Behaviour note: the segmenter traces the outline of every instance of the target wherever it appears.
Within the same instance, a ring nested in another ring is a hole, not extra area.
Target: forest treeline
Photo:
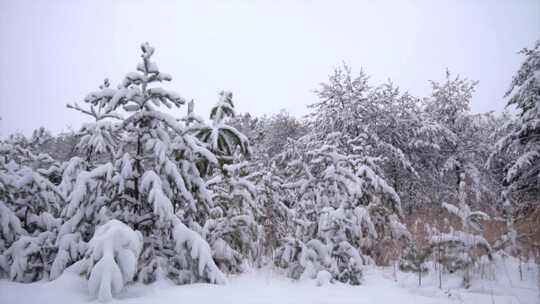
[[[368,265],[398,265],[402,271],[416,272],[439,271],[441,275],[460,272],[467,287],[479,263],[488,263],[495,253],[540,259],[538,222],[533,230],[518,229],[519,223],[540,209],[540,41],[533,48],[520,51],[524,60],[504,96],[516,113],[472,113],[470,107],[477,82],[446,72],[443,80],[431,81],[432,93],[424,98],[411,95],[390,81],[374,85],[364,70],[354,74],[348,66],[338,67],[319,87],[306,117],[296,118],[285,112],[259,117],[248,114],[236,115],[232,93],[223,91],[206,119],[196,113],[195,103],[158,85],[173,78],[160,70],[153,60],[154,49],[146,43],[141,46],[141,62],[114,87],[108,79],[80,102],[67,106],[91,119],[78,130],[53,135],[43,127],[28,137],[17,133],[0,141],[0,276],[24,283],[59,277],[69,266],[88,278],[91,293],[105,301],[132,281],[150,283],[165,277],[180,285],[197,282],[225,283],[227,275],[270,264],[282,270],[288,277],[335,280],[355,285],[363,282],[363,269]],[[495,221],[500,222],[500,232],[486,240],[484,224]],[[434,209],[429,220],[419,215]]]

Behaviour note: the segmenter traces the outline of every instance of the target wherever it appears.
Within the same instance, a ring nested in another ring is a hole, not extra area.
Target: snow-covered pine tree
[[[161,72],[151,59],[155,49],[145,42],[142,46],[142,61],[137,67],[137,72],[128,73],[117,89],[110,89],[106,82],[99,92],[90,94],[84,101],[90,105],[90,111],[82,110],[95,117],[98,125],[109,125],[92,114],[101,113],[104,120],[120,118],[119,136],[109,136],[110,128],[86,128],[91,132],[82,137],[89,143],[96,144],[92,146],[91,155],[98,151],[111,151],[115,162],[108,162],[104,159],[97,159],[95,164],[89,166],[90,170],[80,170],[81,159],[73,159],[64,173],[70,175],[79,172],[73,186],[67,184],[65,188],[69,191],[69,202],[63,211],[65,222],[62,227],[58,242],[65,252],[81,252],[94,233],[96,226],[115,218],[143,235],[143,243],[141,253],[137,263],[136,279],[146,283],[155,281],[159,275],[163,275],[180,284],[202,281],[214,283],[223,283],[225,278],[212,259],[210,247],[198,233],[189,228],[200,229],[204,223],[201,217],[212,205],[210,196],[197,165],[204,162],[217,163],[217,158],[205,145],[189,132],[186,124],[159,110],[158,107],[177,108],[186,103],[184,99],[174,92],[152,85],[157,82],[171,81],[170,75]],[[81,258],[59,253],[56,263],[56,276],[69,264]],[[121,112],[128,115],[121,120]]]
[[[477,82],[472,81],[458,76],[454,77],[447,70],[445,81],[441,82],[431,81],[433,91],[430,97],[425,99],[425,110],[430,125],[435,126],[439,131],[443,140],[438,143],[437,154],[432,154],[427,158],[431,165],[431,172],[440,175],[431,177],[436,182],[429,187],[437,189],[436,203],[438,204],[442,201],[456,202],[460,200],[459,195],[465,193],[468,205],[482,207],[489,207],[488,203],[483,205],[482,202],[497,200],[493,193],[500,189],[500,183],[495,180],[492,173],[484,166],[489,156],[488,152],[493,143],[490,135],[496,129],[495,118],[492,114],[470,114],[470,105]],[[464,192],[460,190],[462,180],[466,182]]]
[[[78,111],[86,115],[91,117],[93,121],[84,124],[78,134],[79,140],[75,148],[79,153],[83,155],[88,167],[91,166],[92,159],[102,156],[106,153],[109,159],[112,159],[117,147],[117,143],[119,139],[118,130],[118,121],[123,118],[117,113],[115,108],[107,107],[116,93],[116,90],[110,88],[110,83],[108,79],[105,79],[103,84],[99,86],[99,91],[89,93],[84,99],[84,103],[88,105],[88,108],[84,108],[76,103],[67,105],[67,107]]]
[[[291,169],[283,170],[283,187],[295,189],[296,197],[290,198],[294,224],[297,228],[295,235],[285,238],[284,246],[278,251],[277,263],[290,269],[289,274],[297,277],[303,274],[313,278],[322,268],[336,279],[355,284],[359,283],[361,264],[367,263],[366,257],[378,258],[374,245],[410,236],[407,230],[400,221],[401,211],[401,201],[398,194],[386,180],[383,165],[394,159],[396,165],[414,174],[415,170],[400,146],[400,141],[408,136],[402,136],[397,129],[407,129],[400,126],[388,131],[387,126],[399,126],[386,120],[390,115],[386,115],[393,102],[407,104],[414,101],[410,97],[396,98],[396,90],[390,85],[379,91],[372,91],[368,85],[367,76],[362,71],[358,77],[352,77],[350,68],[336,69],[327,84],[323,84],[318,94],[320,101],[312,106],[313,111],[308,122],[311,133],[301,138],[285,150],[280,158],[284,159]],[[334,259],[326,258],[332,252]],[[400,119],[395,114],[391,119]]]
[[[294,226],[294,234],[286,236],[276,255],[277,265],[288,269],[289,276],[296,278],[304,277],[314,278],[322,271],[327,271],[337,280],[355,285],[361,282],[363,265],[369,262],[367,255],[373,246],[374,240],[386,234],[386,228],[397,235],[407,231],[392,214],[401,212],[399,197],[393,190],[369,165],[373,159],[344,154],[340,148],[345,143],[352,145],[343,134],[335,132],[319,140],[311,136],[305,136],[294,142],[281,156],[287,163],[289,172],[283,187],[295,189],[295,197],[290,199]],[[376,224],[380,225],[381,230],[377,231]]]
[[[284,109],[277,114],[268,117],[254,118],[248,114],[237,116],[230,120],[230,124],[247,136],[250,144],[250,158],[248,164],[248,171],[257,189],[256,205],[262,212],[255,219],[264,229],[262,240],[264,252],[258,264],[265,263],[272,260],[275,251],[279,246],[279,241],[291,233],[292,226],[287,223],[292,220],[291,208],[289,210],[292,189],[282,187],[283,181],[275,162],[276,155],[280,154],[290,139],[296,140],[307,132],[304,124],[289,114]]]
[[[193,127],[197,132],[197,136],[204,142],[208,143],[211,149],[216,153],[218,158],[224,163],[230,163],[237,147],[238,147],[243,155],[248,156],[249,154],[249,146],[248,139],[234,127],[227,123],[227,120],[235,116],[234,105],[232,99],[232,92],[223,91],[219,93],[220,100],[211,110],[210,116],[211,124],[206,126],[202,125],[196,125]]]
[[[498,249],[505,249],[516,255],[521,261],[523,253],[518,251],[525,244],[530,245],[532,239],[526,234],[515,229],[514,224],[519,218],[520,210],[536,210],[538,205],[538,198],[540,194],[540,66],[540,40],[538,40],[532,49],[525,48],[519,52],[526,57],[512,80],[510,87],[504,96],[508,98],[507,107],[515,107],[518,111],[517,117],[509,127],[507,132],[496,144],[489,163],[492,167],[494,162],[502,165],[504,190],[501,192],[505,210],[509,211],[507,215],[508,231],[499,241],[496,245]],[[522,274],[521,263],[520,264],[520,274]]]
[[[293,189],[283,187],[284,182],[281,176],[276,172],[275,165],[268,168],[262,167],[261,171],[253,173],[257,176],[257,181],[258,195],[257,199],[258,205],[262,210],[262,217],[257,221],[262,225],[264,233],[263,242],[263,253],[261,262],[265,263],[273,260],[276,251],[280,246],[280,241],[293,234],[294,228],[292,224],[294,220],[294,211],[289,207],[293,205],[290,200],[294,198]]]
[[[534,210],[538,208],[538,198],[540,194],[540,79],[540,40],[537,40],[533,48],[524,48],[520,53],[527,56],[512,80],[511,86],[504,96],[508,98],[508,106],[514,105],[519,111],[515,126],[508,136],[503,137],[496,146],[495,153],[508,152],[517,155],[505,170],[504,184],[506,197],[512,197],[514,202],[518,201],[522,205],[529,205],[525,209]],[[540,286],[540,251],[536,243],[536,260],[538,272],[538,285]],[[526,243],[531,243],[531,238],[527,237]],[[520,236],[522,240],[524,235]]]
[[[377,202],[377,194],[373,201],[369,195],[364,196],[364,206],[370,205],[370,214],[378,232],[378,237],[386,242],[373,243],[370,254],[379,263],[388,264],[382,255],[388,242],[394,246],[397,239],[408,235],[404,226],[400,223],[401,209],[401,198],[394,186],[403,189],[403,194],[408,198],[412,197],[405,189],[415,189],[410,186],[418,176],[410,160],[409,143],[413,134],[412,132],[418,125],[416,114],[419,110],[415,106],[418,100],[406,93],[400,94],[399,89],[390,82],[378,87],[373,88],[368,85],[368,76],[361,70],[358,76],[353,77],[350,68],[346,66],[335,70],[327,84],[323,84],[317,94],[320,101],[312,105],[313,111],[311,117],[310,126],[319,137],[336,132],[343,138],[338,146],[341,152],[348,157],[356,158],[359,165],[358,175],[376,184],[383,185],[387,194],[394,193]],[[372,189],[363,191],[373,193]]]
[[[11,265],[6,258],[5,253],[17,239],[26,234],[26,231],[22,228],[20,220],[12,209],[7,205],[12,203],[14,200],[13,194],[11,189],[13,181],[13,177],[11,172],[6,169],[6,157],[1,157],[0,160],[0,235],[0,277],[8,277],[10,272]],[[11,148],[11,147],[0,141],[0,150],[4,153]]]
[[[4,142],[0,142],[0,202],[2,210],[2,235],[0,255],[0,270],[12,280],[23,282],[32,282],[48,276],[51,262],[54,257],[55,251],[54,242],[60,221],[58,217],[64,198],[53,182],[57,180],[59,169],[57,164],[49,155],[42,153],[36,155],[33,151],[39,150],[36,146],[50,139],[45,129],[38,129],[29,142],[24,136],[14,137]],[[40,134],[44,135],[42,141],[40,141]]]
[[[246,263],[251,262],[260,257],[262,251],[260,247],[262,232],[256,218],[261,212],[256,200],[257,190],[249,173],[249,164],[246,159],[249,155],[249,146],[247,138],[235,128],[228,123],[229,119],[235,116],[232,93],[223,91],[219,93],[220,98],[216,106],[211,109],[210,117],[211,125],[206,125],[199,122],[189,125],[192,131],[216,156],[218,160],[218,166],[205,167],[205,171],[210,177],[206,185],[212,193],[213,206],[209,211],[209,217],[203,228],[203,234],[209,242],[212,248],[214,258],[222,270],[234,273],[240,272],[244,270]]]
[[[214,258],[222,270],[234,273],[242,272],[245,268],[246,264],[255,262],[262,255],[262,228],[256,220],[260,215],[261,211],[256,201],[257,189],[255,184],[251,182],[248,172],[248,163],[244,162],[222,166],[221,172],[208,181],[208,187],[212,191],[214,206],[210,211],[210,218],[206,223],[203,231],[212,248]]]
[[[71,180],[71,176],[75,175],[74,185],[62,184],[67,196],[67,205],[63,208],[62,213],[63,223],[59,230],[56,246],[58,247],[58,253],[52,265],[51,274],[51,279],[55,279],[62,274],[65,268],[78,261],[84,256],[87,248],[87,244],[94,234],[97,226],[105,224],[109,220],[108,207],[112,202],[111,193],[114,193],[114,184],[111,182],[113,174],[113,166],[109,163],[102,164],[88,171],[81,168],[87,164],[81,158],[75,157],[68,164],[64,172],[64,177],[66,181]]]
[[[515,158],[504,169],[505,173],[504,180],[506,187],[506,198],[515,201],[528,202],[537,200],[540,195],[540,39],[532,49],[523,49],[520,53],[524,55],[525,59],[512,81],[509,89],[504,96],[508,98],[508,106],[515,106],[519,112],[513,127],[509,133],[497,142],[492,157],[502,154],[515,154]]]
[[[66,267],[81,259],[85,254],[88,243],[94,234],[96,227],[105,224],[110,217],[107,213],[109,206],[113,204],[114,197],[109,196],[114,192],[115,185],[111,181],[113,176],[114,166],[112,162],[118,147],[119,133],[118,127],[122,117],[112,109],[107,107],[118,90],[110,88],[109,79],[105,79],[103,84],[99,86],[100,90],[89,93],[83,100],[85,107],[76,103],[67,105],[68,108],[76,110],[90,117],[92,121],[84,124],[81,129],[76,135],[79,140],[75,147],[75,151],[84,157],[75,156],[65,162],[62,168],[62,180],[59,187],[68,202],[67,206],[62,210],[63,223],[57,240],[58,254],[52,265],[51,278],[56,279]]]
[[[362,69],[357,76],[353,76],[350,68],[346,66],[342,68],[336,68],[327,83],[323,83],[317,93],[320,101],[310,106],[313,110],[311,114],[311,120],[317,132],[341,132],[353,139],[363,135],[363,140],[369,147],[370,156],[380,157],[379,166],[387,181],[402,196],[410,200],[417,200],[413,193],[418,193],[414,183],[418,177],[416,170],[411,161],[412,150],[410,144],[414,136],[414,132],[421,124],[419,117],[419,100],[406,93],[401,93],[398,87],[390,81],[380,86],[372,87],[368,84],[369,77]],[[348,153],[356,153],[349,148]],[[407,192],[410,188],[415,189]]]
[[[265,116],[258,118],[253,118],[248,114],[237,116],[235,119],[231,120],[231,124],[248,137],[250,145],[251,155],[251,159],[258,164],[270,168],[273,158],[277,155],[282,152],[284,147],[287,143],[288,139],[292,139],[296,140],[307,132],[307,130],[302,122],[282,109],[280,112],[269,117]]]

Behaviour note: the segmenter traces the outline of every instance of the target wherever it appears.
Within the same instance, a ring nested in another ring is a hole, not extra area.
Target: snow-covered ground
[[[422,288],[417,288],[417,276],[413,274],[398,273],[398,282],[394,282],[392,270],[372,268],[366,271],[364,284],[360,286],[352,286],[341,284],[333,284],[317,287],[315,281],[305,281],[295,282],[272,270],[257,270],[238,276],[230,276],[226,285],[199,284],[178,286],[167,281],[163,281],[147,286],[139,284],[131,286],[112,302],[129,304],[148,303],[164,304],[169,303],[232,303],[236,304],[249,303],[330,303],[334,304],[345,303],[390,303],[407,304],[469,303],[476,304],[489,303],[514,304],[540,303],[536,281],[536,269],[524,266],[524,281],[520,280],[515,264],[501,265],[496,272],[497,280],[474,280],[470,290],[459,289],[460,277],[445,277],[443,289],[438,289],[438,278],[434,275],[425,276]],[[12,304],[38,303],[43,304],[82,303],[93,302],[88,293],[86,280],[67,270],[58,280],[49,282],[44,281],[30,284],[15,283],[4,280],[0,281],[0,303]]]
[[[534,262],[522,263],[522,279],[520,276],[518,267],[519,263],[517,259],[513,258],[501,258],[501,255],[496,254],[492,263],[480,267],[474,270],[472,276],[471,287],[468,289],[462,289],[462,277],[459,275],[444,275],[442,278],[442,289],[439,289],[439,280],[438,273],[432,271],[427,276],[422,278],[422,286],[418,288],[418,278],[417,274],[407,273],[398,273],[398,280],[397,284],[415,294],[426,297],[445,298],[449,299],[452,303],[469,303],[474,304],[491,303],[518,304],[531,303],[540,304],[540,292],[538,288],[537,273],[538,269]],[[390,276],[385,274],[386,278]]]

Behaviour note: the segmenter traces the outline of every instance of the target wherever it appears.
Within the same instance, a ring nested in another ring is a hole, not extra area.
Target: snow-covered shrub
[[[19,236],[26,234],[26,232],[22,229],[20,221],[18,217],[1,201],[0,202],[0,254],[10,247],[13,242],[18,239]]]
[[[4,262],[9,269],[8,275],[11,280],[26,283],[32,282],[46,278],[48,276],[56,249],[54,245],[54,241],[56,236],[53,232],[43,232],[35,236],[21,236],[6,250],[3,256]]]
[[[103,302],[111,300],[113,295],[119,293],[125,285],[131,282],[135,276],[137,271],[137,263],[142,246],[142,236],[140,232],[134,231],[122,222],[116,220],[112,220],[97,228],[94,235],[88,244],[88,248],[83,262],[86,269],[90,294]]]
[[[479,211],[471,211],[470,207],[464,203],[466,195],[462,194],[459,206],[443,203],[443,207],[460,219],[463,231],[455,230],[451,229],[449,233],[441,233],[436,235],[432,235],[429,241],[433,249],[437,248],[437,262],[444,266],[445,269],[451,273],[458,271],[463,271],[463,284],[467,289],[470,285],[472,268],[484,254],[490,259],[492,259],[492,250],[490,245],[486,239],[480,234],[482,231],[481,220],[486,219],[490,219],[488,215]]]
[[[332,276],[328,271],[324,270],[320,271],[319,271],[316,277],[317,286],[321,286],[326,285],[333,282]]]
[[[81,235],[78,233],[70,233],[64,235],[56,240],[56,247],[58,247],[58,251],[56,256],[51,266],[50,277],[53,280],[59,277],[66,268],[70,265],[74,263],[84,256],[87,248],[87,243],[81,240]]]
[[[399,268],[401,271],[418,273],[419,283],[420,287],[422,280],[422,274],[427,273],[429,269],[426,265],[427,260],[431,256],[432,252],[432,248],[430,246],[422,247],[415,242],[410,242],[408,246],[404,250],[404,252],[400,260]]]
[[[363,265],[366,264],[363,257],[360,254],[357,248],[353,247],[348,241],[343,241],[332,247],[331,256],[335,259],[333,265],[332,272],[336,274],[337,279],[341,282],[353,285],[357,285],[361,284],[363,276]]]
[[[283,240],[283,244],[278,249],[275,257],[277,266],[287,269],[287,275],[294,279],[299,279],[304,278],[311,279],[315,279],[317,275],[320,271],[334,271],[337,265],[331,256],[331,251],[332,249],[319,240],[314,239],[304,243],[296,239],[290,237]],[[336,276],[335,271],[333,275],[334,278]]]

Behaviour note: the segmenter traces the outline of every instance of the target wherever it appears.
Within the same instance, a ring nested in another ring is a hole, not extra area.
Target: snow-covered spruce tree
[[[110,128],[96,130],[85,137],[90,144],[102,140],[106,142],[94,145],[94,149],[115,149],[112,154],[115,162],[108,162],[104,159],[95,159],[89,170],[79,170],[80,159],[71,160],[72,166],[67,166],[66,171],[79,172],[73,187],[66,185],[66,189],[70,189],[69,202],[63,211],[65,221],[57,242],[68,251],[80,251],[94,234],[96,225],[104,224],[113,219],[120,221],[142,234],[143,245],[137,264],[136,280],[148,283],[155,281],[161,275],[166,276],[178,284],[197,282],[224,283],[224,276],[213,261],[209,245],[194,229],[202,229],[204,217],[212,205],[211,197],[199,170],[200,165],[208,162],[218,165],[217,157],[185,126],[188,120],[180,121],[161,111],[157,107],[178,108],[186,102],[176,93],[152,85],[157,82],[170,81],[172,76],[159,71],[156,63],[151,60],[154,50],[147,42],[141,46],[142,52],[142,61],[137,67],[137,72],[128,73],[117,89],[111,89],[105,85],[99,93],[92,93],[84,101],[96,110],[106,113],[107,119],[120,119],[118,127],[119,137],[100,136],[101,132],[109,132]],[[60,273],[65,266],[82,258],[59,254],[55,262],[58,266],[56,273]],[[121,120],[120,113],[128,114]],[[86,269],[92,274],[93,269]]]
[[[54,241],[60,221],[57,217],[64,200],[53,181],[57,181],[58,166],[52,158],[46,154],[35,154],[31,151],[40,143],[35,131],[31,141],[27,141],[24,137],[12,138],[4,142],[0,142],[0,203],[2,211],[0,216],[2,223],[0,246],[0,276],[6,276],[13,280],[21,282],[32,282],[48,276],[51,263],[55,253]],[[42,128],[40,132],[46,132]]]
[[[424,167],[424,156],[432,152],[434,146],[431,142],[435,137],[426,136],[421,130],[425,125],[425,116],[420,106],[420,100],[405,92],[401,92],[397,86],[390,81],[378,86],[371,87],[368,82],[368,77],[363,70],[357,76],[353,76],[350,69],[346,66],[336,70],[317,92],[320,101],[312,105],[312,121],[319,131],[332,132],[342,132],[353,139],[364,135],[364,141],[369,147],[369,152],[363,151],[364,155],[375,156],[379,158],[378,166],[387,183],[397,192],[406,208],[418,204],[425,203],[430,192],[421,181],[418,169]],[[348,153],[358,153],[349,149]],[[382,246],[379,251],[384,251]]]

